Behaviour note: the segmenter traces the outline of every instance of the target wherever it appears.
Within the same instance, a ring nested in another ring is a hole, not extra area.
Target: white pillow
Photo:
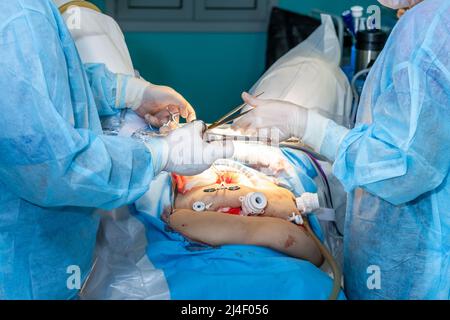
[[[349,82],[339,66],[341,51],[339,43],[331,17],[327,15],[322,15],[322,25],[309,37],[278,60],[261,78],[253,87],[250,92],[254,94],[264,93],[260,98],[288,101],[302,106],[309,109],[313,109],[340,124],[348,127],[352,103],[352,94]]]

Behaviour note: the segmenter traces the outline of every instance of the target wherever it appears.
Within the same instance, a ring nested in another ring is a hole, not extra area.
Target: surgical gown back
[[[0,230],[0,299],[67,299],[76,297],[79,289],[91,269],[99,219],[93,214],[94,208],[112,209],[133,202],[146,191],[154,175],[152,157],[146,145],[133,139],[102,136],[99,115],[113,114],[116,95],[116,77],[101,66],[92,66],[85,68],[81,62],[72,39],[57,9],[50,0],[0,1]]]
[[[383,51],[370,73],[365,85],[358,115],[357,127],[346,136],[340,146],[334,165],[334,173],[350,193],[345,230],[345,287],[347,296],[351,299],[450,299],[450,293],[450,90],[450,0],[425,0],[402,17],[392,33]]]

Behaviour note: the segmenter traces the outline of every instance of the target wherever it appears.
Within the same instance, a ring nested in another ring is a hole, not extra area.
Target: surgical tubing
[[[305,214],[304,225],[307,231],[311,236],[313,240],[318,247],[321,253],[325,259],[329,264],[332,270],[333,274],[333,287],[331,292],[327,300],[337,300],[341,289],[341,284],[342,274],[338,265],[334,258],[326,247],[322,243],[317,237],[313,231],[309,223],[308,217]]]
[[[319,173],[324,181],[327,189],[328,196],[330,203],[331,208],[335,207],[334,206],[333,204],[331,190],[328,180],[324,171],[320,164],[314,156],[308,152],[305,151],[305,152],[311,160]]]
[[[311,213],[319,208],[318,195],[309,193],[304,193],[301,197],[297,198],[296,201],[298,208],[302,213],[306,217],[303,220],[303,225],[311,236],[313,240],[318,247],[322,255],[329,264],[332,270],[334,277],[333,286],[332,291],[329,297],[329,300],[335,300],[339,297],[341,279],[342,277],[341,272],[334,258],[326,247],[322,243],[317,237],[310,226],[307,214]]]
[[[326,175],[321,166],[312,152],[307,149],[300,146],[289,145],[285,144],[286,145],[280,145],[281,147],[290,148],[304,152],[310,159],[311,160],[314,167],[321,177],[324,182],[325,186],[326,186],[329,200],[329,204],[332,209],[334,207],[332,199],[331,189],[327,178]]]

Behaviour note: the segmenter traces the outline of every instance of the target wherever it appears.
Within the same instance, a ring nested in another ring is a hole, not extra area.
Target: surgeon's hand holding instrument
[[[251,109],[238,114],[237,113],[242,111],[248,104],[246,102],[242,104],[233,109],[222,117],[214,122],[208,126],[206,130],[211,130],[229,123],[243,116],[253,110]],[[259,93],[261,94],[256,95],[256,97],[260,97],[263,93]]]
[[[337,125],[332,121],[317,112],[289,102],[284,101],[259,99],[244,92],[243,99],[250,105],[255,107],[252,112],[238,120],[233,124],[232,128],[245,133],[249,133],[264,129],[277,130],[279,137],[279,141],[283,142],[293,137],[300,139],[302,143],[317,152],[319,152],[327,159],[334,159],[333,151],[320,152],[323,142],[325,141],[327,129],[331,126],[335,127],[340,137],[344,137],[349,131],[347,128]]]
[[[202,121],[195,121],[171,132],[166,136],[157,137],[153,138],[159,140],[163,149],[162,156],[163,170],[168,172],[175,173],[186,176],[190,176],[198,174],[206,170],[217,160],[223,158],[231,158],[234,152],[234,147],[231,141],[207,142],[203,139],[203,134],[205,130],[206,126]]]
[[[274,100],[261,99],[253,96],[247,93],[243,93],[242,97],[245,102],[254,108],[250,113],[235,121],[232,127],[233,129],[238,130],[244,133],[250,134],[262,129],[275,130],[279,137],[279,141],[285,141],[292,137],[301,138],[303,137],[305,131],[308,114],[308,110],[302,107],[289,102]]]
[[[149,128],[156,129],[151,125],[155,123],[159,123],[160,119],[167,122],[162,123],[162,124],[159,128],[158,135],[166,135],[170,132],[180,127],[180,123],[179,122],[180,118],[180,114],[174,106],[166,107],[166,110],[161,111],[159,115],[154,116],[150,114],[145,115],[145,122],[151,127]]]
[[[243,142],[247,144],[262,144],[277,147],[279,146],[279,136],[271,134],[269,131],[253,132],[237,131],[231,127],[231,123],[252,112],[254,108],[245,102],[244,103],[235,108],[205,128],[205,137],[207,141],[220,141],[229,140]],[[263,92],[254,97],[259,97],[265,93]],[[244,109],[249,108],[249,111]]]
[[[242,130],[236,131],[230,123],[238,121],[238,120],[254,110],[253,106],[246,102],[235,108],[219,119],[208,126],[205,131],[207,141],[217,141],[230,140],[244,142],[247,144],[262,144],[270,146],[279,147],[280,139],[279,135],[269,131],[270,130],[258,132]],[[259,97],[265,93],[262,92],[254,96],[255,98]],[[249,111],[244,109],[249,108]]]
[[[177,114],[183,118],[189,123],[196,119],[196,114],[193,108],[186,99],[172,88],[164,86],[154,85],[140,78],[132,78],[128,79],[124,76],[118,75],[118,96],[124,94],[127,107],[132,109],[140,116],[145,119],[153,127],[159,128],[173,119],[173,114]],[[120,92],[125,88],[124,93]]]

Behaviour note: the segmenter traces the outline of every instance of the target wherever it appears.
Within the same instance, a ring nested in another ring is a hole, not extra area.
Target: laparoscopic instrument
[[[162,125],[164,126],[161,127],[170,127],[170,124],[173,123],[178,123],[179,119],[179,113],[174,113],[169,110],[169,108],[167,108],[167,112],[168,112],[170,117],[169,118],[168,122]]]
[[[279,143],[278,136],[269,130],[262,130],[256,135],[244,135],[232,129],[229,124],[235,120],[245,115],[253,110],[253,108],[243,112],[240,112],[249,104],[243,103],[226,114],[222,117],[211,124],[205,127],[205,131],[208,142],[229,140],[268,145],[278,147]],[[263,92],[255,96],[259,97],[265,93]]]
[[[231,122],[243,116],[253,110],[253,108],[247,111],[240,113],[239,112],[247,106],[248,106],[247,103],[243,103],[229,112],[219,119],[208,126],[206,130],[208,131],[226,124]],[[260,97],[263,93],[259,93],[256,97]]]

